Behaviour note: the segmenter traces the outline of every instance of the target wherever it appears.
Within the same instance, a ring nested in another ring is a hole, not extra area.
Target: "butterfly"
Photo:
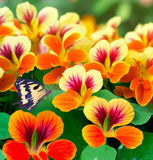
[[[17,80],[14,84],[17,90],[19,97],[21,98],[19,102],[15,103],[15,104],[19,104],[20,106],[20,108],[25,108],[30,111],[31,110],[35,107],[36,107],[36,106],[41,100],[42,99],[50,93],[52,92],[50,91],[46,91],[44,87],[39,83],[35,81],[28,79],[21,79]]]

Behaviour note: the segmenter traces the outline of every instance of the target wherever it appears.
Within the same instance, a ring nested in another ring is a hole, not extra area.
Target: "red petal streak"
[[[27,9],[23,15],[23,18],[28,25],[30,25],[31,22],[33,18],[34,14],[31,10],[31,12],[28,10]]]
[[[109,57],[110,55],[110,60],[111,64],[117,60],[119,59],[117,58],[121,55],[119,55],[120,53],[120,49],[119,51],[120,47],[114,47],[112,48],[111,49],[110,53]]]
[[[63,132],[63,126],[64,128],[63,124],[62,119],[53,112],[51,111],[42,111],[44,112],[40,112],[37,116],[37,129],[36,129],[38,136],[38,143],[37,148],[40,147],[41,144],[47,142],[51,141],[59,137]]]
[[[8,141],[4,144],[4,145],[2,150],[5,155],[7,160],[29,160],[30,158],[30,156],[24,144],[16,142],[17,141],[10,140]]]
[[[75,156],[77,150],[75,144],[68,140],[60,139],[62,140],[58,140],[54,141],[50,144],[49,145],[47,151],[48,149],[48,155],[52,158],[56,160],[72,160]]]
[[[105,137],[100,129],[101,128],[99,128],[95,125],[89,125],[85,126],[82,130],[82,135],[84,139],[91,147],[95,147],[95,148],[100,146],[104,144],[105,144]]]
[[[102,49],[104,50],[100,49],[97,49],[96,56],[95,54],[94,60],[103,64],[104,64],[107,57],[107,53],[106,50]]]

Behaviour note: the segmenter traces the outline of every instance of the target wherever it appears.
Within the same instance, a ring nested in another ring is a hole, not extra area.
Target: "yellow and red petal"
[[[30,158],[30,156],[27,149],[26,150],[26,146],[24,144],[20,143],[17,142],[12,140],[8,140],[4,145],[2,150],[6,157],[4,157],[8,160],[29,160]]]
[[[84,139],[90,146],[95,148],[105,144],[105,141],[106,139],[99,127],[98,127],[95,125],[86,125],[82,130],[82,135]]]
[[[125,147],[130,149],[134,149],[138,146],[142,144],[143,139],[143,135],[142,131],[141,131],[138,129],[132,126],[123,126],[116,130],[116,137]]]
[[[6,75],[5,72],[2,78],[0,78],[0,92],[2,92],[6,91],[12,87],[13,87],[14,84],[16,80],[16,75],[12,73],[7,73]]]
[[[59,79],[61,78],[62,74],[65,70],[65,67],[57,67],[59,68],[54,68],[51,72],[47,73],[43,78],[43,80],[45,84],[49,84],[58,83]]]
[[[103,127],[103,125],[109,111],[109,104],[105,99],[97,97],[95,97],[85,103],[84,112],[84,113],[88,120],[89,120],[95,124]]]
[[[49,69],[53,67],[51,64],[52,60],[52,54],[46,53],[44,54],[39,54],[37,57],[37,62],[36,67],[41,70],[44,70]]]
[[[86,79],[85,82],[87,90],[89,88],[91,88],[93,93],[96,92],[102,88],[103,84],[103,80],[102,76],[100,72],[96,70],[89,70],[86,75]]]
[[[33,5],[28,2],[23,2],[25,3],[21,3],[17,5],[16,12],[17,16],[19,20],[24,22],[29,25],[35,20],[37,13],[37,11],[34,5]]]
[[[119,39],[114,41],[110,44],[111,48],[109,56],[110,60],[110,62],[111,64],[117,61],[120,61],[124,59],[128,53],[128,48],[126,44],[125,40],[121,39]]]
[[[110,101],[109,102],[110,107],[109,116],[109,129],[111,129],[117,126],[127,125],[127,124],[131,122],[134,117],[134,110],[130,103],[129,102],[125,100],[120,98],[121,99],[113,99]]]
[[[36,122],[36,117],[35,117],[31,114],[27,112],[21,111],[23,110],[19,110],[15,112],[10,116],[9,125],[8,123],[9,128],[8,129],[11,136],[14,140],[21,143],[26,142],[30,145],[31,145],[31,142],[32,136],[36,128],[37,123]]]
[[[139,104],[143,106],[147,105],[152,98],[153,96],[153,89],[151,84],[152,83],[147,80],[140,82],[139,83],[135,91],[136,99]]]
[[[20,57],[24,54],[29,52],[31,48],[31,43],[29,39],[27,38],[29,37],[23,36],[16,36],[18,37],[14,37],[12,43],[11,44],[11,48],[13,52],[18,59],[20,59]]]
[[[28,53],[27,53],[21,56],[20,61],[20,66],[18,71],[18,75],[20,76],[24,73],[26,73],[33,70],[37,62],[37,59],[34,53],[30,52]]]
[[[99,62],[103,64],[105,64],[106,59],[109,54],[110,50],[110,46],[109,42],[105,40],[102,40],[100,41],[94,46],[90,49],[89,54],[89,60],[92,62]]]
[[[114,66],[113,66],[111,74],[110,72],[110,77],[109,77],[111,82],[114,83],[119,82],[117,81],[121,81],[120,80],[124,75],[128,73],[130,66],[128,63],[121,61],[119,62],[115,62]]]
[[[82,62],[87,60],[88,56],[87,52],[85,50],[79,49],[73,49],[67,53],[67,60],[73,62]]]
[[[52,34],[44,36],[42,40],[42,44],[50,48],[55,54],[60,55],[60,54],[62,47],[62,43],[59,37],[58,37],[54,35],[50,35]]]
[[[58,138],[63,132],[64,125],[62,121],[61,117],[57,116],[54,112],[50,111],[44,111],[37,114],[37,127],[36,131],[38,136],[38,138],[37,142],[38,146],[44,144],[42,143],[53,141],[53,140]]]
[[[81,104],[82,100],[81,96],[76,92],[72,90],[69,90],[65,93],[60,94],[55,97],[54,98],[52,102],[54,106],[62,111],[67,112],[73,109],[74,109],[78,108]]]
[[[61,140],[56,140],[49,144],[47,148],[47,154],[52,158],[56,160],[71,160],[75,157],[77,149],[75,145],[75,144],[68,140],[64,139],[59,139]]]
[[[77,66],[74,66],[65,70],[62,77],[59,82],[59,87],[64,91],[68,91],[66,90],[71,89],[75,91],[79,94],[80,94],[81,89],[85,82],[85,80],[86,72],[84,67],[80,65],[75,65]]]
[[[11,35],[13,33],[13,29],[11,27],[5,26],[0,26],[0,36],[4,36]]]

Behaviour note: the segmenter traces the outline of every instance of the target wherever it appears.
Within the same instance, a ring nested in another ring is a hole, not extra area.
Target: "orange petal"
[[[8,123],[9,128],[9,132],[12,138],[16,141],[21,143],[26,142],[30,145],[31,145],[31,141],[33,133],[36,128],[36,118],[31,114],[27,112],[21,111],[23,110],[19,110],[15,112],[10,116],[9,125]]]
[[[74,33],[72,34],[65,39],[64,44],[64,48],[66,51],[68,47],[69,47],[80,38],[81,35],[78,33]]]
[[[7,73],[9,74],[4,74],[2,78],[0,78],[0,92],[6,91],[11,88],[14,84],[16,80],[16,75],[11,73]]]
[[[0,26],[0,36],[4,36],[9,35],[13,33],[13,29],[7,26]]]
[[[21,30],[22,28],[21,24],[18,19],[14,18],[14,24],[17,28]]]
[[[32,155],[33,160],[40,160],[41,157],[41,160],[49,160],[47,153],[43,151],[39,151],[41,152],[36,153],[38,154]],[[38,159],[38,157],[39,157],[39,158]]]
[[[79,107],[81,103],[82,100],[78,93],[72,90],[69,90],[65,93],[61,93],[63,94],[58,95],[54,98],[52,102],[55,107],[61,109],[59,110],[67,112],[73,109],[75,109]]]
[[[67,60],[73,62],[82,62],[86,60],[88,55],[87,52],[81,49],[74,49],[70,51],[67,53]]]
[[[53,35],[47,35],[43,37],[42,42],[42,43],[48,47],[54,52],[59,55],[61,51],[62,47],[62,42],[61,41],[57,36]]]
[[[130,66],[130,65],[124,62],[118,62],[118,64],[117,62],[113,68],[112,72],[110,76],[110,80],[113,84],[114,83],[118,82],[121,78],[122,77],[126,74],[128,73]]]
[[[139,83],[138,88],[137,88],[135,93],[136,95],[136,99],[139,104],[143,106],[147,105],[153,96],[153,89],[151,83],[147,80],[141,83]]]
[[[18,75],[20,76],[24,73],[26,73],[34,69],[34,68],[36,64],[37,60],[35,55],[31,53],[30,53],[23,55],[23,58],[22,56],[20,67],[18,71]]]
[[[52,58],[52,54],[44,53],[46,54],[39,54],[37,57],[37,65],[36,63],[37,68],[43,70],[49,69],[53,66],[51,64]]]
[[[82,130],[82,135],[84,139],[91,147],[95,147],[95,148],[105,144],[105,137],[100,129],[101,128],[99,128],[95,125],[89,125],[85,126]]]
[[[38,144],[40,144],[51,141],[58,138],[63,132],[64,125],[63,124],[62,119],[53,112],[51,111],[44,111],[37,114],[37,127],[36,131],[38,136]]]
[[[131,50],[142,51],[143,51],[144,47],[143,43],[137,40],[131,40],[133,41],[127,44],[129,49]]]
[[[57,67],[59,68],[54,68],[51,72],[47,73],[43,78],[44,83],[47,84],[52,84],[58,81],[59,78],[60,80],[60,76],[61,78],[63,71],[64,73],[65,67]]]
[[[91,88],[89,88],[86,92],[83,98],[81,106],[92,94],[93,93]]]
[[[68,140],[62,139],[60,140],[58,140],[54,141],[48,145],[47,151],[49,156],[54,159],[57,160],[72,160],[75,156],[77,149],[75,145],[75,144]]]
[[[134,127],[130,126],[123,126],[125,127],[120,127],[120,128],[116,130],[116,137],[125,147],[130,149],[134,149],[138,146],[142,144],[143,136],[142,130],[141,132],[139,129],[138,129]]]
[[[11,63],[10,62],[7,58],[0,56],[0,67],[5,71],[7,71],[11,69],[10,66],[11,68]]]
[[[2,150],[6,157],[4,157],[8,160],[29,160],[30,158],[30,156],[27,150],[25,145],[21,143],[19,143],[15,141],[11,140],[8,140],[4,145]]]

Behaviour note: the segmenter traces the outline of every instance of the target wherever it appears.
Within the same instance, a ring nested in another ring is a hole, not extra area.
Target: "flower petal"
[[[51,35],[48,35],[44,36],[42,40],[42,44],[50,48],[55,54],[59,55],[61,51],[62,47],[62,45],[61,41],[57,36],[53,35],[49,34]]]
[[[2,56],[0,56],[0,67],[5,71],[7,71],[11,69],[11,65],[10,61],[6,58]]]
[[[120,127],[120,128],[116,130],[116,137],[125,147],[130,149],[134,149],[138,146],[142,144],[143,136],[142,130],[141,132],[139,129],[138,129],[134,127],[130,126],[123,126],[125,127]]]
[[[0,26],[0,36],[4,36],[11,35],[13,33],[13,29],[7,26]]]
[[[110,101],[109,102],[110,107],[109,116],[109,129],[110,129],[116,126],[126,125],[131,122],[134,117],[134,110],[130,103],[129,102],[125,100],[120,98],[121,99],[113,99]]]
[[[43,70],[49,69],[53,66],[51,64],[52,58],[52,54],[46,53],[44,54],[39,54],[37,57],[37,64],[36,65],[38,69]]]
[[[6,91],[11,88],[14,84],[16,80],[16,75],[11,73],[7,73],[6,75],[5,72],[2,78],[0,78],[0,92],[2,92]]]
[[[121,61],[119,62],[114,63],[114,65],[112,71],[110,75],[110,80],[112,83],[116,83],[116,82],[120,81],[120,80],[124,75],[128,73],[130,66],[128,63]]]
[[[63,74],[63,76],[60,80],[59,82],[59,86],[62,90],[67,91],[69,89],[71,89],[75,91],[80,94],[81,89],[84,84],[85,80],[86,72],[83,66],[77,65],[75,66],[74,66],[65,70]]]
[[[23,2],[25,3],[21,3],[17,5],[16,12],[17,16],[19,20],[24,22],[28,24],[29,25],[33,22],[36,17],[37,13],[37,11],[34,5],[32,5],[28,2]]]
[[[37,141],[38,146],[36,147],[38,147],[43,143],[51,141],[59,137],[63,132],[64,125],[63,124],[62,119],[53,112],[51,111],[44,111],[37,114],[37,127],[36,131],[38,136],[38,143]]]
[[[60,78],[61,77],[63,72],[65,71],[65,67],[57,67],[59,68],[54,68],[51,72],[47,73],[43,78],[44,83],[46,84],[50,84],[57,83]]]
[[[45,160],[49,160],[47,153],[43,151],[38,151],[37,154],[33,155],[32,156],[33,160]],[[39,157],[39,158],[38,159],[38,157]],[[40,159],[40,158],[41,158],[42,159]]]
[[[98,42],[94,47],[90,49],[89,54],[89,60],[92,62],[99,62],[103,64],[105,64],[105,61],[110,51],[110,46],[109,42],[105,40],[102,40]]]
[[[89,120],[95,124],[103,127],[104,121],[106,117],[109,110],[109,105],[107,101],[105,99],[97,97],[94,97],[92,98],[88,101],[85,103],[84,112],[84,113],[88,120]]]
[[[100,72],[96,70],[89,70],[86,75],[86,79],[85,82],[87,89],[90,88],[91,88],[93,93],[96,92],[102,88],[103,84],[103,80]]]
[[[20,59],[21,56],[26,53],[30,51],[31,47],[31,43],[29,39],[27,38],[29,37],[23,36],[16,36],[18,37],[14,37],[13,42],[11,44],[11,48],[13,52],[18,59]]]
[[[86,60],[88,55],[87,52],[81,49],[73,49],[67,53],[67,60],[73,62],[82,62]]]
[[[34,69],[35,66],[37,61],[35,54],[31,52],[30,52],[28,53],[27,53],[21,56],[20,59],[20,67],[18,71],[18,75],[20,76],[24,73],[26,73]]]
[[[60,94],[55,97],[54,98],[52,102],[55,107],[60,109],[62,111],[67,112],[73,109],[74,109],[78,108],[81,104],[82,99],[80,95],[76,92],[72,90],[69,90],[65,93]]]
[[[68,140],[62,139],[58,140],[56,140],[49,144],[47,150],[48,155],[52,158],[56,160],[72,160],[75,156],[77,149],[75,145],[75,144]]]
[[[95,148],[100,146],[106,143],[105,142],[106,139],[99,127],[98,127],[95,125],[86,125],[82,130],[82,135],[84,139],[91,147],[95,147]]]
[[[21,143],[26,142],[31,146],[31,141],[33,133],[36,128],[36,118],[31,114],[27,112],[21,111],[23,110],[19,110],[15,112],[10,116],[9,125],[8,123],[9,128],[9,132],[12,138],[16,141]]]
[[[128,53],[128,48],[126,44],[125,40],[121,39],[120,39],[113,41],[111,44],[111,48],[109,56],[111,64],[115,62],[116,61],[120,61],[124,59]]]
[[[25,160],[29,160],[30,158],[30,156],[27,150],[25,145],[21,143],[15,142],[17,141],[9,140],[4,144],[4,145],[2,150],[5,155],[7,160],[22,160],[20,159]]]

